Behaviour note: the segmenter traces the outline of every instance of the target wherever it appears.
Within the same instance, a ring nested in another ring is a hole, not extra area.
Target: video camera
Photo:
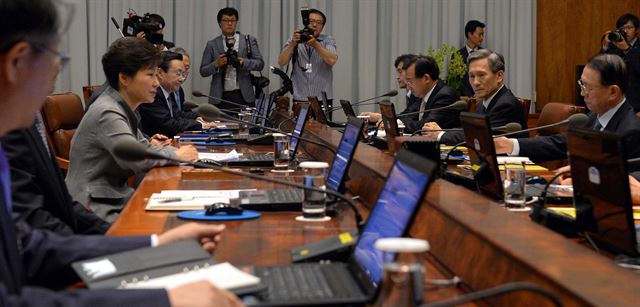
[[[240,66],[240,62],[238,58],[238,53],[235,49],[234,51],[235,40],[235,36],[233,35],[231,36],[226,36],[225,38],[225,42],[227,49],[225,53],[225,57],[227,58],[227,63],[235,68],[241,67]]]
[[[158,45],[163,43],[164,39],[162,33],[156,33],[156,31],[162,29],[162,25],[158,23],[151,21],[150,13],[146,13],[141,17],[134,11],[130,9],[127,13],[129,18],[125,18],[123,22],[124,34],[126,36],[137,36],[141,32],[145,32],[145,39],[154,44]]]
[[[313,36],[313,30],[309,28],[310,21],[309,12],[309,8],[305,6],[301,7],[301,14],[304,27],[303,29],[299,31],[300,35],[300,41],[304,43],[305,43],[310,40]]]

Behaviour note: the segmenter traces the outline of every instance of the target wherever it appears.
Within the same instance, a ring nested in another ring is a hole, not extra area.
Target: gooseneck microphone
[[[183,103],[183,107],[186,109],[195,109],[200,107],[200,105],[194,102],[190,101],[186,101]],[[267,117],[265,117],[256,112],[256,114],[251,115],[265,120],[270,124],[271,124],[271,120]],[[243,112],[241,111],[235,111],[227,110],[227,112],[235,114],[239,114]],[[249,109],[249,107],[246,108]]]
[[[577,113],[570,116],[566,119],[558,122],[546,125],[536,127],[527,129],[509,132],[493,136],[495,138],[500,137],[504,137],[525,132],[535,131],[567,124],[571,127],[577,128],[586,126],[589,120],[588,116],[582,113]]]
[[[519,123],[513,122],[511,122],[507,124],[502,126],[496,127],[491,127],[492,131],[520,132],[519,131],[523,128],[522,127]],[[447,129],[424,129],[416,131],[411,135],[413,136],[422,132],[437,132],[442,131],[446,132],[453,131],[463,131],[463,129],[461,128],[451,128]]]
[[[463,100],[459,100],[449,105],[437,108],[425,109],[425,110],[406,113],[401,114],[396,117],[400,118],[398,117],[404,117],[414,115],[418,115],[424,113],[429,113],[429,112],[442,110],[449,109],[461,111],[463,111],[467,110],[468,106],[467,102]]]
[[[224,102],[238,107],[242,109],[244,109],[251,106],[241,104],[227,100],[220,98],[215,97],[208,95],[205,94],[199,91],[193,91],[192,94],[197,97],[204,97],[222,102]]]
[[[378,104],[376,103],[378,102],[368,103],[364,103],[375,99],[376,99],[384,97],[394,97],[398,94],[398,90],[391,90],[381,95],[363,100],[357,102],[351,105],[353,106],[368,105]],[[327,113],[330,113],[343,108],[341,107],[343,106],[337,106],[328,110]]]
[[[335,155],[337,153],[336,150],[327,145],[301,136],[296,136],[290,133],[285,132],[281,130],[269,127],[264,126],[259,124],[255,124],[247,121],[237,119],[230,116],[223,112],[217,107],[210,104],[206,104],[199,107],[199,113],[212,118],[223,118],[232,122],[247,124],[256,127],[273,132],[283,134],[290,137],[296,138],[299,140],[307,142],[324,148],[330,151]]]
[[[273,92],[277,96],[283,96],[288,92],[292,93],[293,95],[293,89],[292,80],[288,77],[286,73],[280,69],[273,66],[270,66],[270,71],[277,75],[282,79],[283,85],[281,88]]]
[[[254,174],[235,170],[225,167],[220,164],[214,165],[207,163],[187,161],[157,153],[148,151],[144,145],[132,139],[125,139],[114,143],[114,154],[121,159],[129,161],[139,161],[147,159],[155,159],[166,160],[175,162],[188,164],[193,166],[218,170],[231,174],[247,177],[253,179],[265,181],[284,185],[306,190],[328,194],[333,196],[346,202],[353,211],[356,224],[359,234],[363,226],[363,219],[351,198],[330,189],[322,189],[292,182]]]
[[[125,37],[118,23],[114,17],[111,17],[111,20],[118,31],[121,35],[121,37]]]

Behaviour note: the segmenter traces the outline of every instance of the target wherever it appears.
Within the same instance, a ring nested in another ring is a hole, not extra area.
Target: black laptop
[[[249,191],[240,191],[238,202],[243,208],[248,209],[264,211],[300,211],[304,196],[304,191],[300,189],[291,188],[289,189],[280,189]],[[343,193],[344,189],[344,179],[348,173],[349,167],[359,140],[364,123],[360,119],[353,117],[349,117],[348,122],[340,142],[326,181],[326,188]]]
[[[574,203],[576,211],[576,225],[579,230],[587,232],[596,244],[614,253],[621,253],[631,256],[640,256],[640,248],[638,238],[640,234],[635,228],[628,176],[627,163],[623,153],[619,137],[615,134],[606,131],[602,132],[584,128],[569,128],[567,142],[570,159],[571,171],[574,193]]]
[[[347,117],[350,116],[356,117],[356,115],[352,105],[351,105],[350,101],[346,100],[340,100],[341,107]]]
[[[263,167],[269,167],[273,166],[274,156],[270,153],[247,153],[249,154],[244,154],[236,159],[223,161],[219,162],[228,166],[240,166]],[[301,136],[308,116],[308,107],[304,104],[300,110],[295,129],[294,130],[290,139],[290,145],[291,159],[294,159],[298,148],[299,141],[297,137]]]
[[[405,150],[400,150],[396,156],[396,160],[388,174],[387,179],[369,216],[366,224],[347,262],[319,263],[306,263],[276,266],[258,266],[253,268],[254,273],[268,289],[260,303],[268,305],[291,306],[314,305],[339,305],[372,303],[377,296],[383,273],[381,254],[374,246],[376,239],[404,236],[411,224],[437,168],[436,163]]]

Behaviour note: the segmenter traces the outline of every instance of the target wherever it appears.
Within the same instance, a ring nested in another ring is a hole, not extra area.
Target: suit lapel
[[[440,80],[437,80],[436,84],[433,89],[427,101],[425,106],[425,110],[427,110],[431,109],[433,105],[437,95],[441,88],[444,86]],[[429,114],[427,113],[423,113],[421,117],[421,119],[422,119]]]
[[[608,123],[604,130],[612,132],[617,132],[620,125],[628,113],[632,113],[634,112],[630,105],[625,102],[616,112]]]
[[[496,94],[491,101],[487,107],[485,111],[486,114],[490,113],[492,109],[496,104],[497,102],[501,97],[507,90],[506,86],[503,86]]]

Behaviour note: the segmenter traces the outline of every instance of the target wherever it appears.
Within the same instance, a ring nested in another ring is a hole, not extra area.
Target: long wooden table
[[[429,240],[431,248],[427,261],[427,274],[429,278],[457,275],[463,280],[463,289],[467,291],[487,289],[507,282],[526,281],[539,285],[555,293],[565,306],[638,306],[640,302],[640,276],[615,265],[611,259],[597,254],[588,248],[532,222],[521,214],[514,214],[500,207],[497,203],[464,188],[438,179],[431,187],[410,231],[410,236]],[[328,223],[314,224],[295,222],[294,217],[300,213],[266,213],[257,220],[226,222],[227,229],[215,254],[217,260],[239,264],[274,264],[290,262],[289,248],[327,238],[354,228],[352,213],[346,210]],[[146,176],[119,218],[108,233],[114,235],[124,235],[157,233],[181,223],[172,212],[144,212],[145,201],[152,193],[165,189],[188,188],[231,189],[242,187],[269,188],[275,185],[251,180],[233,178],[220,174],[210,181],[180,181],[180,171],[187,167],[166,167],[154,169]],[[393,161],[393,157],[370,146],[359,146],[350,169],[347,187],[353,195],[360,195],[361,208],[365,215],[375,201]],[[521,291],[486,300],[491,305],[551,305],[538,295]],[[342,134],[310,120],[306,126],[305,135],[336,149]],[[331,152],[319,146],[302,142],[302,149],[315,160],[329,161],[333,158]],[[431,302],[461,294],[461,289],[445,288],[427,291],[427,301]]]

